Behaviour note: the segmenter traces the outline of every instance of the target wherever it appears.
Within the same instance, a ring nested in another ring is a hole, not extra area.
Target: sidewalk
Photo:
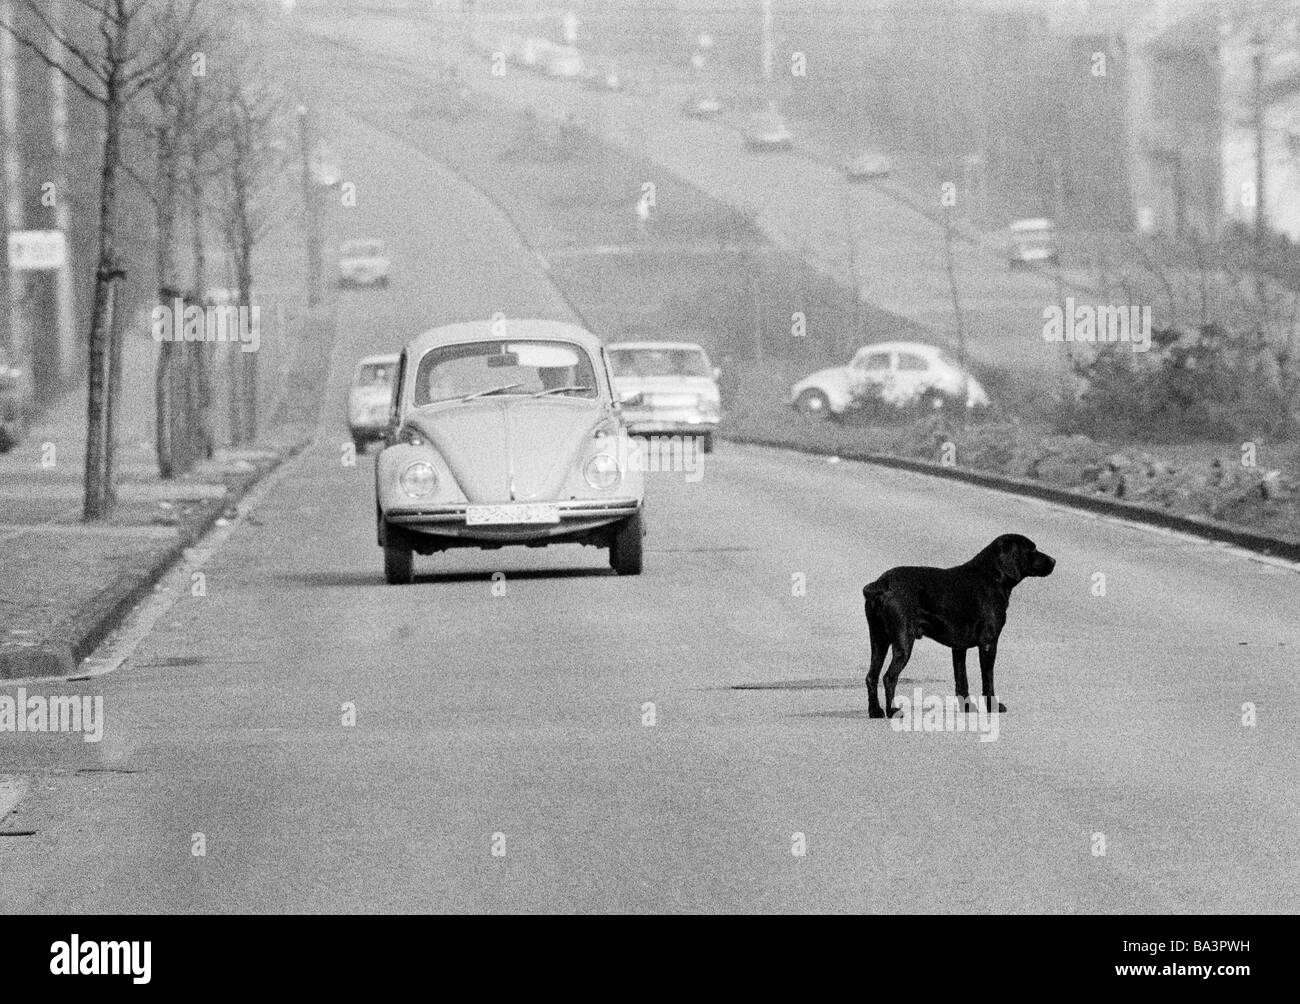
[[[124,337],[123,382],[117,426],[117,506],[110,520],[93,526],[81,523],[86,422],[86,387],[82,384],[45,413],[11,452],[0,456],[0,679],[69,674],[121,617],[213,522],[221,518],[258,477],[279,462],[283,451],[261,450],[221,451],[183,478],[164,482],[158,475],[153,443],[153,373],[157,349],[139,317]]]

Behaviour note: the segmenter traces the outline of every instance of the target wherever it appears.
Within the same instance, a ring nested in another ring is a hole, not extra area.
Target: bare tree
[[[193,304],[202,297],[202,279],[197,274],[188,297],[183,293],[179,270],[180,246],[180,218],[186,196],[195,201],[190,207],[192,224],[200,230],[192,238],[202,244],[202,182],[196,177],[196,163],[217,140],[210,120],[219,111],[203,100],[202,81],[206,78],[208,51],[194,50],[187,63],[177,63],[156,76],[147,91],[152,101],[142,110],[143,126],[151,141],[155,159],[154,182],[146,194],[154,206],[156,226],[155,260],[159,307],[170,312],[178,299]],[[206,427],[202,389],[193,371],[204,366],[206,345],[178,338],[182,318],[173,318],[173,339],[160,342],[155,377],[155,443],[160,474],[166,479],[191,468],[200,455],[211,452],[202,432]],[[175,0],[170,0],[160,11],[155,24],[160,36],[168,38],[199,23],[184,14]],[[217,35],[210,21],[205,21],[202,33],[209,40]],[[195,272],[202,272],[202,251],[195,257]]]
[[[222,128],[227,164],[222,180],[220,224],[234,270],[238,305],[253,310],[253,256],[255,247],[276,222],[273,203],[265,196],[289,159],[290,105],[288,93],[257,65],[257,54],[242,48],[244,59],[224,64],[223,99],[224,118]],[[258,389],[256,352],[238,352],[232,359],[230,414],[231,437],[234,444],[250,443],[256,435]]]
[[[43,0],[17,0],[40,27],[31,32],[0,24],[50,67],[62,73],[79,91],[102,107],[104,114],[103,155],[99,186],[98,257],[89,339],[87,436],[83,518],[91,522],[106,518],[114,506],[114,414],[121,369],[121,354],[114,332],[117,285],[123,274],[118,252],[117,215],[122,164],[121,153],[126,113],[139,95],[185,60],[201,43],[191,4],[179,16],[178,29],[160,35],[155,26],[160,11],[174,8],[177,0],[74,0],[75,15],[66,23],[56,23]]]

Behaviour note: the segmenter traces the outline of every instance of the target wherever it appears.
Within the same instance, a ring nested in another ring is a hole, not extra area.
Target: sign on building
[[[64,267],[67,253],[64,232],[57,230],[28,230],[11,232],[8,237],[8,261],[11,271],[55,270]]]

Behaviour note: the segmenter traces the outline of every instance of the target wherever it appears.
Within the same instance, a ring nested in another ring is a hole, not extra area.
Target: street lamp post
[[[308,306],[313,309],[319,305],[321,297],[321,240],[319,214],[312,168],[313,145],[312,141],[309,110],[305,104],[299,104],[297,108],[302,164],[302,195],[306,229],[306,261]]]

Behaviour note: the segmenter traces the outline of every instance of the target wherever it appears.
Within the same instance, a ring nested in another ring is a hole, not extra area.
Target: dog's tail
[[[865,612],[868,617],[882,605],[884,597],[888,592],[888,584],[884,577],[863,587],[863,591]]]

